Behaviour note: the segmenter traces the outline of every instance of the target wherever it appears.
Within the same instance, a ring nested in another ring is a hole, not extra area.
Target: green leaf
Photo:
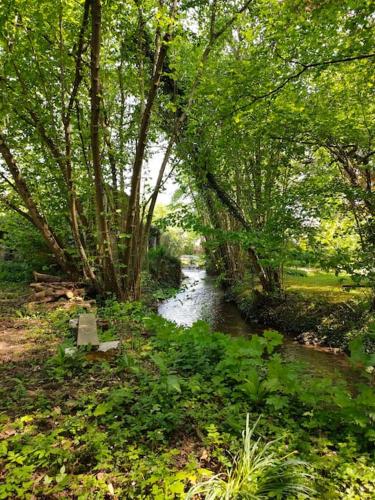
[[[167,376],[167,384],[168,388],[173,390],[179,393],[181,393],[181,389],[179,379],[177,376],[172,374]]]
[[[106,402],[99,404],[96,408],[94,412],[94,416],[101,416],[109,412],[113,409],[113,403],[111,402]]]

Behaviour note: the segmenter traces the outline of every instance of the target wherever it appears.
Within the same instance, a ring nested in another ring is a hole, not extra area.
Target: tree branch
[[[78,89],[83,77],[82,74],[82,67],[83,65],[82,58],[84,50],[84,37],[88,24],[89,14],[90,0],[85,0],[84,6],[84,10],[80,32],[79,32],[77,48],[75,56],[76,61],[75,74],[74,80],[70,96],[66,114],[66,118],[70,118],[69,117],[72,111],[75,99],[77,95]]]
[[[292,81],[297,79],[304,73],[309,70],[314,68],[355,61],[357,60],[370,59],[375,57],[375,54],[364,54],[366,55],[361,55],[349,57],[345,57],[337,59],[325,61],[318,62],[307,64],[296,61],[290,61],[303,67],[302,69],[295,73],[290,75],[281,83],[271,90],[265,93],[261,94],[257,96],[251,95],[252,99],[249,103],[239,106],[232,110],[228,116],[232,115],[237,112],[247,108],[251,106],[258,101],[271,97],[276,94],[283,89],[286,85]]]
[[[20,215],[33,225],[35,228],[36,226],[33,220],[28,213],[25,212],[15,205],[3,195],[0,196],[0,201],[6,206]]]

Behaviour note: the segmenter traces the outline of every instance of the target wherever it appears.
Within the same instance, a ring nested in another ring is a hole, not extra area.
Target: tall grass
[[[307,471],[309,466],[304,462],[291,457],[294,453],[279,457],[272,449],[277,440],[263,444],[261,438],[255,439],[254,432],[259,421],[259,418],[251,429],[248,414],[246,421],[246,427],[243,433],[243,448],[235,459],[232,468],[226,475],[220,474],[214,476],[193,486],[186,495],[186,500],[197,498],[203,498],[207,500],[263,499],[272,498],[310,498],[314,496],[314,491],[309,485],[312,477]]]

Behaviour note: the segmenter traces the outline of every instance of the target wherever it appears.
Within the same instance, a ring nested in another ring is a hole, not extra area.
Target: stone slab
[[[97,332],[97,327],[95,315],[91,313],[88,313],[79,315],[78,331],[77,342],[77,346],[90,345],[96,346],[99,345],[99,340]]]
[[[102,352],[106,352],[110,350],[113,350],[118,349],[120,342],[121,341],[109,341],[101,343],[100,344],[98,348],[98,351]]]

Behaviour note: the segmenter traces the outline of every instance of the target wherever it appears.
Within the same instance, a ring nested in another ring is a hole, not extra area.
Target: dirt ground
[[[27,314],[19,305],[17,300],[2,298],[0,312],[0,417],[3,410],[7,414],[14,413],[15,415],[30,404],[36,396],[47,391],[48,381],[44,367],[45,360],[55,353],[58,340],[51,330],[50,326],[43,316]]]
[[[25,362],[37,359],[50,346],[46,345],[44,334],[41,338],[39,334],[42,326],[40,320],[28,318],[6,318],[0,320],[0,364]]]

